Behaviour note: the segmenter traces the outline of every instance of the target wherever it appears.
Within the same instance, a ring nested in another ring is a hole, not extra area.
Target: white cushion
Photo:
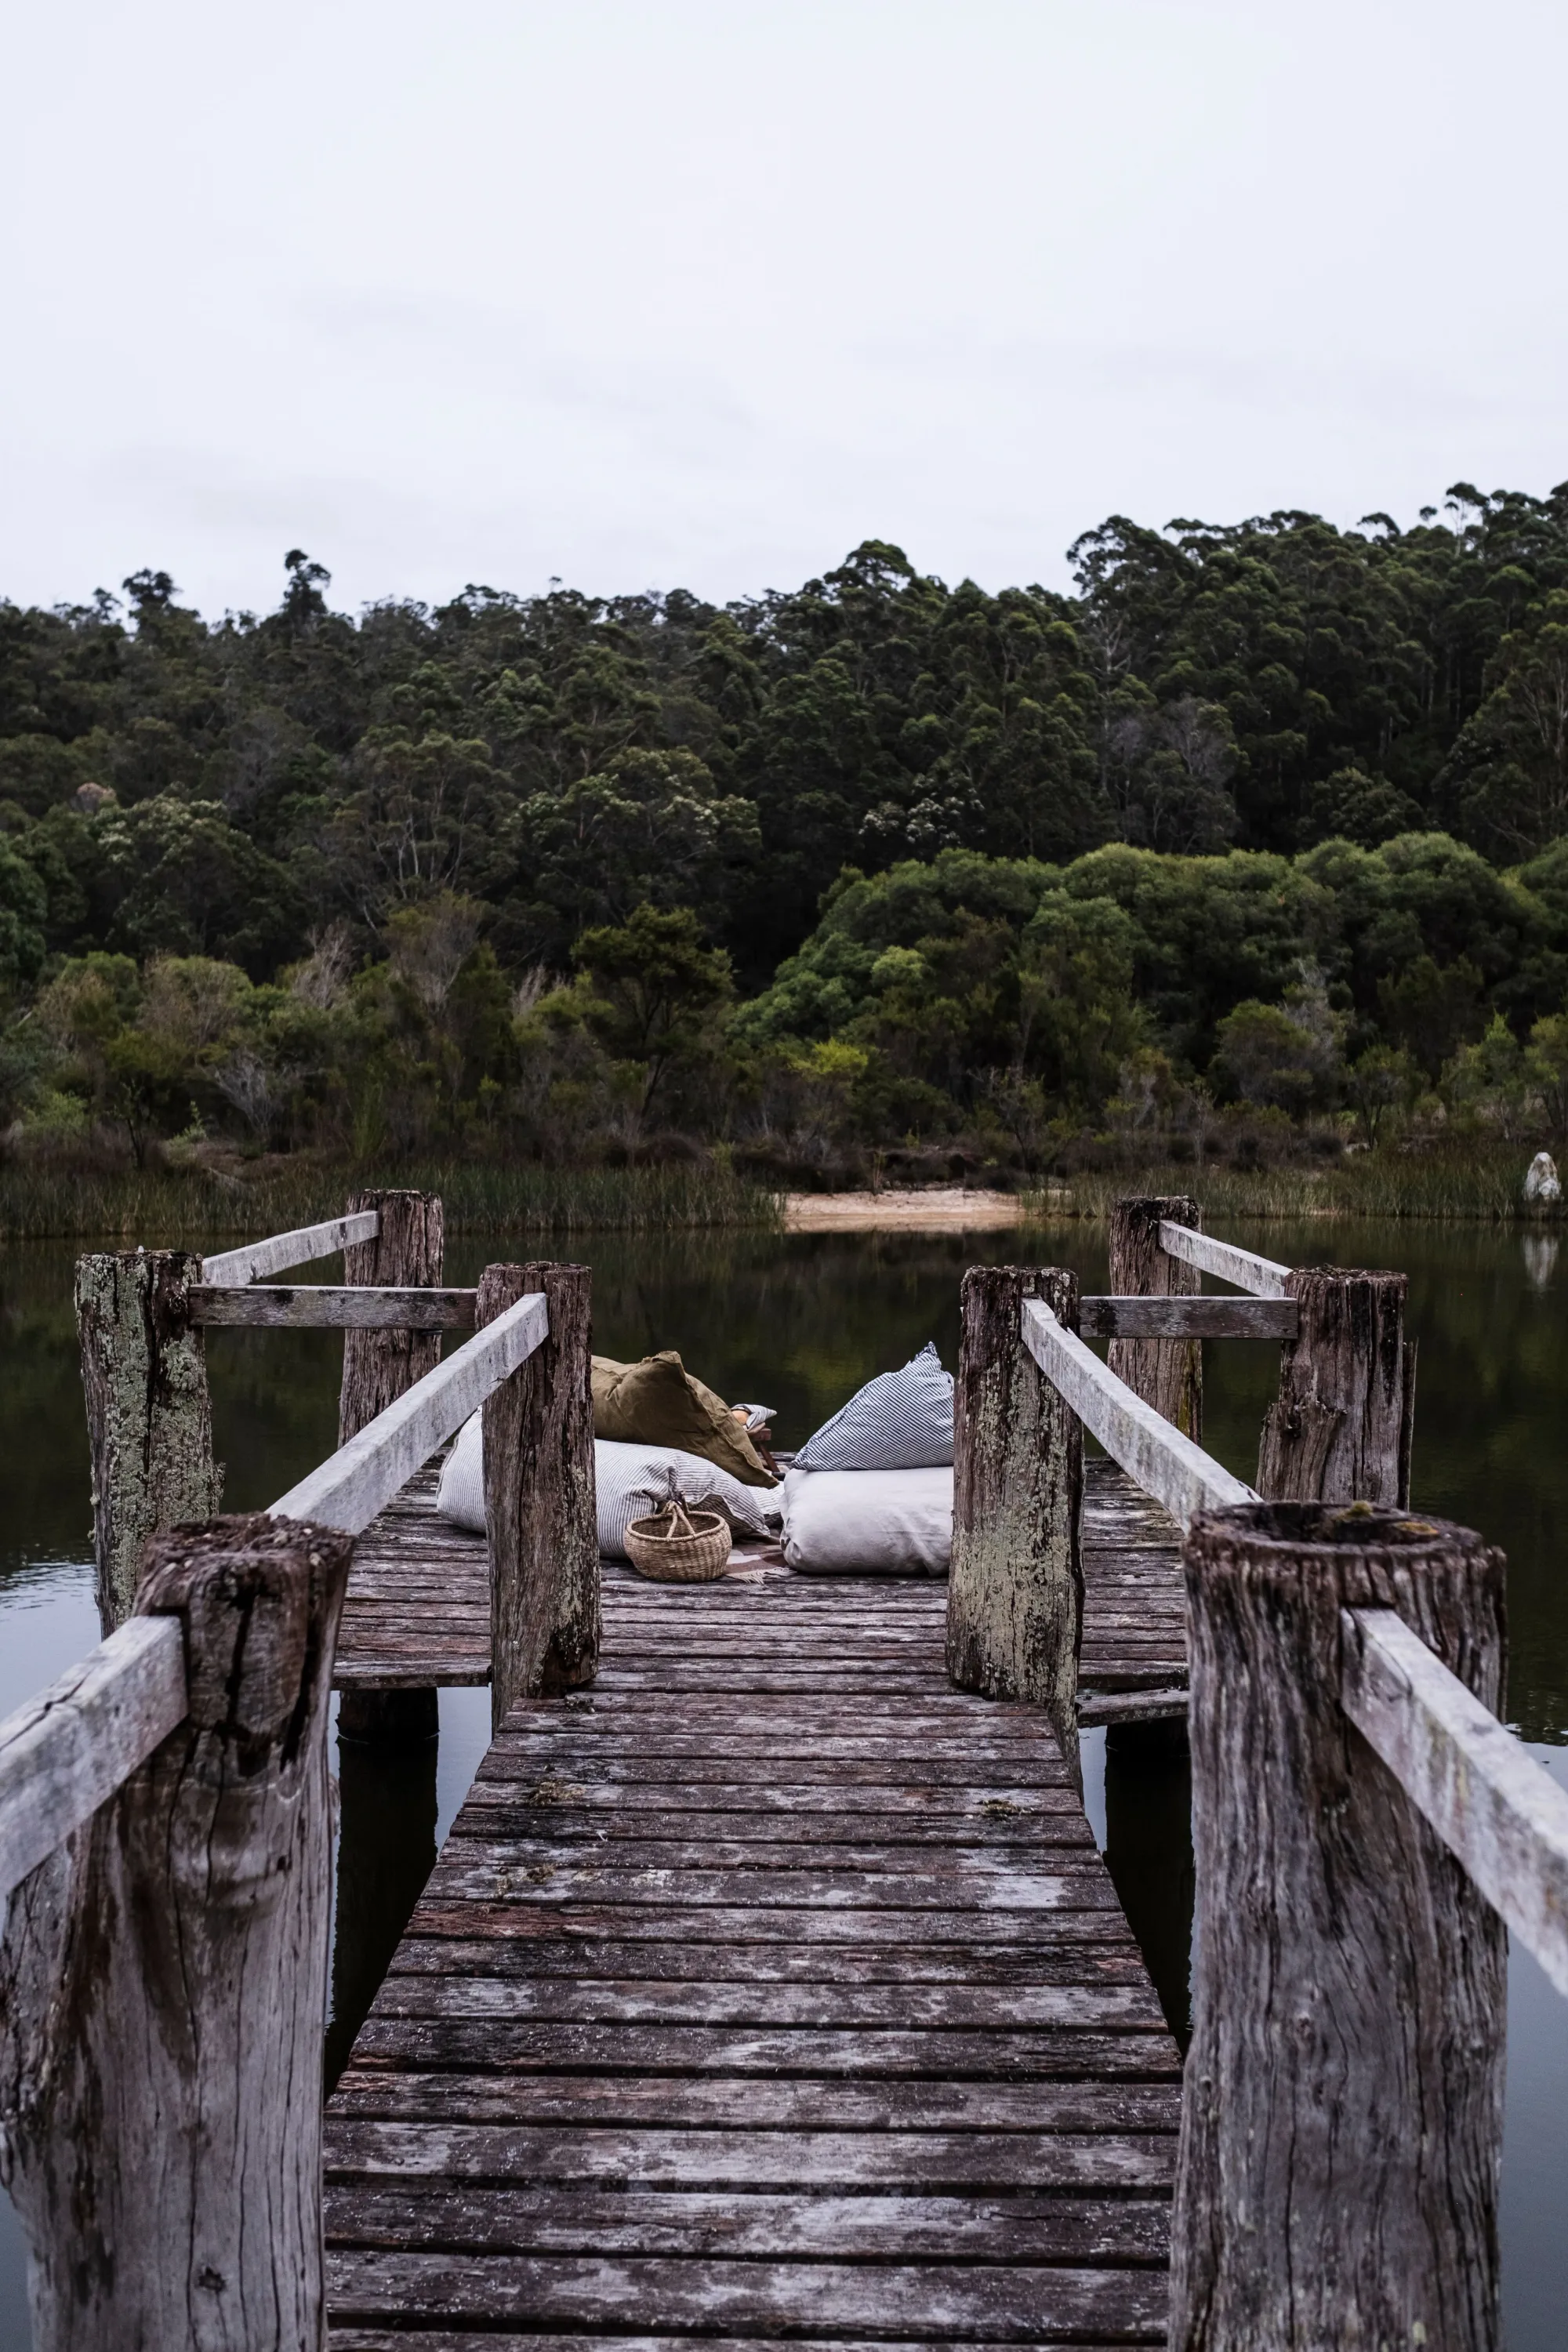
[[[946,1575],[952,1545],[953,1474],[951,1465],[896,1470],[812,1471],[790,1467],[784,1478],[783,1549],[787,1564],[802,1572],[829,1575]]]
[[[674,1467],[684,1495],[691,1504],[719,1511],[738,1532],[764,1537],[779,1530],[780,1512],[777,1492],[746,1486],[719,1466],[679,1448],[595,1440],[595,1454],[597,1529],[601,1555],[624,1559],[626,1527],[630,1519],[647,1515],[654,1507],[648,1493],[663,1491],[665,1467]],[[466,1423],[442,1471],[437,1497],[438,1510],[459,1526],[485,1533],[481,1417],[478,1412]]]

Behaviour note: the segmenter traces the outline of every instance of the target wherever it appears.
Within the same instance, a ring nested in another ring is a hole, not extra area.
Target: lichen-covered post
[[[143,1544],[153,1533],[181,1522],[209,1520],[220,1507],[222,1477],[215,1463],[203,1334],[189,1322],[188,1286],[201,1280],[201,1258],[193,1252],[161,1250],[84,1255],[76,1266],[75,1297],[91,1462],[97,1596],[103,1633],[109,1634],[132,1612]]]
[[[1416,1347],[1403,1337],[1407,1277],[1400,1273],[1331,1268],[1293,1270],[1286,1292],[1299,1302],[1299,1336],[1283,1343],[1279,1395],[1266,1417],[1259,1450],[1257,1491],[1269,1500],[1341,1503],[1360,1500],[1403,1509],[1408,1504]]]
[[[235,2352],[320,2352],[324,2340],[321,2134],[322,2039],[331,1909],[331,1816],[326,1732],[333,1651],[353,1539],[336,1531],[258,1517],[221,1519],[151,1540],[136,1610],[182,1619],[189,1696],[188,1716],[88,1823],[14,1893],[0,1955],[0,2170],[30,2242],[34,2352],[127,2352],[127,2347],[225,2347]]]
[[[591,1272],[584,1266],[535,1263],[487,1266],[477,1287],[476,1327],[481,1329],[521,1297],[542,1290],[548,1305],[549,1338],[486,1400],[482,1412],[485,1493],[491,1574],[492,1726],[499,1731],[515,1703],[528,1696],[558,1693],[594,1680],[602,1633],[591,1386]]]
[[[1199,1270],[1166,1254],[1159,1244],[1159,1225],[1163,1219],[1201,1231],[1201,1210],[1191,1195],[1123,1199],[1113,1204],[1110,1223],[1110,1283],[1116,1296],[1191,1296],[1200,1291]],[[1202,1443],[1203,1347],[1200,1339],[1112,1339],[1108,1353],[1109,1369],[1197,1444]]]
[[[441,1286],[444,1269],[444,1210],[440,1196],[412,1191],[367,1190],[355,1192],[345,1205],[347,1215],[374,1210],[381,1220],[376,1237],[344,1249],[344,1282],[349,1285],[404,1288]],[[440,1361],[441,1334],[404,1328],[345,1332],[338,1443],[342,1445]],[[394,1688],[357,1687],[340,1695],[339,1732],[342,1738],[398,1747],[438,1737],[438,1698],[433,1685]]]
[[[1370,1508],[1263,1503],[1197,1518],[1187,1536],[1193,1818],[1197,1895],[1193,2038],[1186,2062],[1173,2240],[1171,2352],[1326,2352],[1326,2347],[1426,2345],[1431,2352],[1494,2352],[1500,2340],[1498,2214],[1507,1939],[1500,1921],[1346,1716],[1341,1699],[1345,1611],[1394,1609],[1489,1710],[1500,1705],[1505,1664],[1503,1557],[1464,1528]]]
[[[1083,1433],[1079,1419],[1040,1371],[1022,1339],[1021,1302],[1037,1297],[1071,1329],[1078,1326],[1078,1278],[1063,1268],[971,1267],[963,1277],[959,1368],[955,1382],[953,1539],[946,1620],[946,1667],[954,1685],[994,1697],[1034,1701],[1047,1711],[1071,1769],[1078,1769],[1077,1688],[1083,1591],[1079,1546]]]

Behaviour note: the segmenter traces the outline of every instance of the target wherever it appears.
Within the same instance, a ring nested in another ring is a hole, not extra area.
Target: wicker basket
[[[718,1513],[689,1509],[677,1503],[653,1515],[631,1521],[626,1528],[625,1542],[629,1563],[643,1576],[657,1580],[687,1581],[712,1580],[722,1575],[731,1555],[731,1538],[730,1527]]]

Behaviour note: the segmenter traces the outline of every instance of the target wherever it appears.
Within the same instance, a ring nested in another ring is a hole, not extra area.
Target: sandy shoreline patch
[[[784,1214],[785,1232],[893,1230],[974,1231],[1013,1228],[1024,1223],[1023,1197],[979,1188],[933,1187],[814,1194],[789,1194],[784,1197]]]

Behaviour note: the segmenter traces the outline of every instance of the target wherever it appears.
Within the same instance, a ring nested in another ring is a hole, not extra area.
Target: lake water
[[[1568,1262],[1551,1235],[1479,1228],[1317,1224],[1225,1229],[1229,1236],[1292,1264],[1331,1260],[1399,1267],[1410,1275],[1409,1328],[1420,1343],[1413,1495],[1423,1508],[1480,1528],[1510,1556],[1510,1721],[1568,1786],[1568,1588],[1557,1550],[1568,1495]],[[783,1240],[710,1234],[661,1239],[599,1236],[574,1249],[594,1265],[595,1347],[622,1359],[672,1346],[721,1392],[774,1404],[779,1444],[797,1444],[863,1381],[934,1339],[950,1367],[956,1358],[959,1276],[968,1262],[1021,1254],[1010,1236],[804,1235]],[[94,1644],[87,1451],[70,1298],[75,1244],[0,1248],[0,1714]],[[489,1738],[488,1693],[443,1692],[439,1748],[395,1759],[333,1744],[343,1799],[328,2065],[339,2064]],[[1511,1960],[1502,2224],[1510,2352],[1559,2352],[1568,2332],[1568,2243],[1562,2184],[1568,2179],[1568,2009],[1526,1955]],[[1180,1742],[1097,1734],[1086,1743],[1089,1812],[1173,2025],[1184,2027],[1193,1874]],[[327,1333],[214,1332],[207,1349],[218,1454],[226,1465],[226,1507],[262,1507],[334,1445],[341,1346]],[[1205,1444],[1235,1472],[1251,1478],[1261,1418],[1278,1379],[1275,1348],[1230,1341],[1205,1349]],[[26,2352],[28,2342],[20,2231],[0,2199],[0,2352]],[[1108,1282],[1101,1229],[1068,1225],[1031,1242],[1030,1256],[1071,1265],[1092,1290]],[[447,1279],[469,1282],[500,1244],[458,1241],[449,1247]]]

